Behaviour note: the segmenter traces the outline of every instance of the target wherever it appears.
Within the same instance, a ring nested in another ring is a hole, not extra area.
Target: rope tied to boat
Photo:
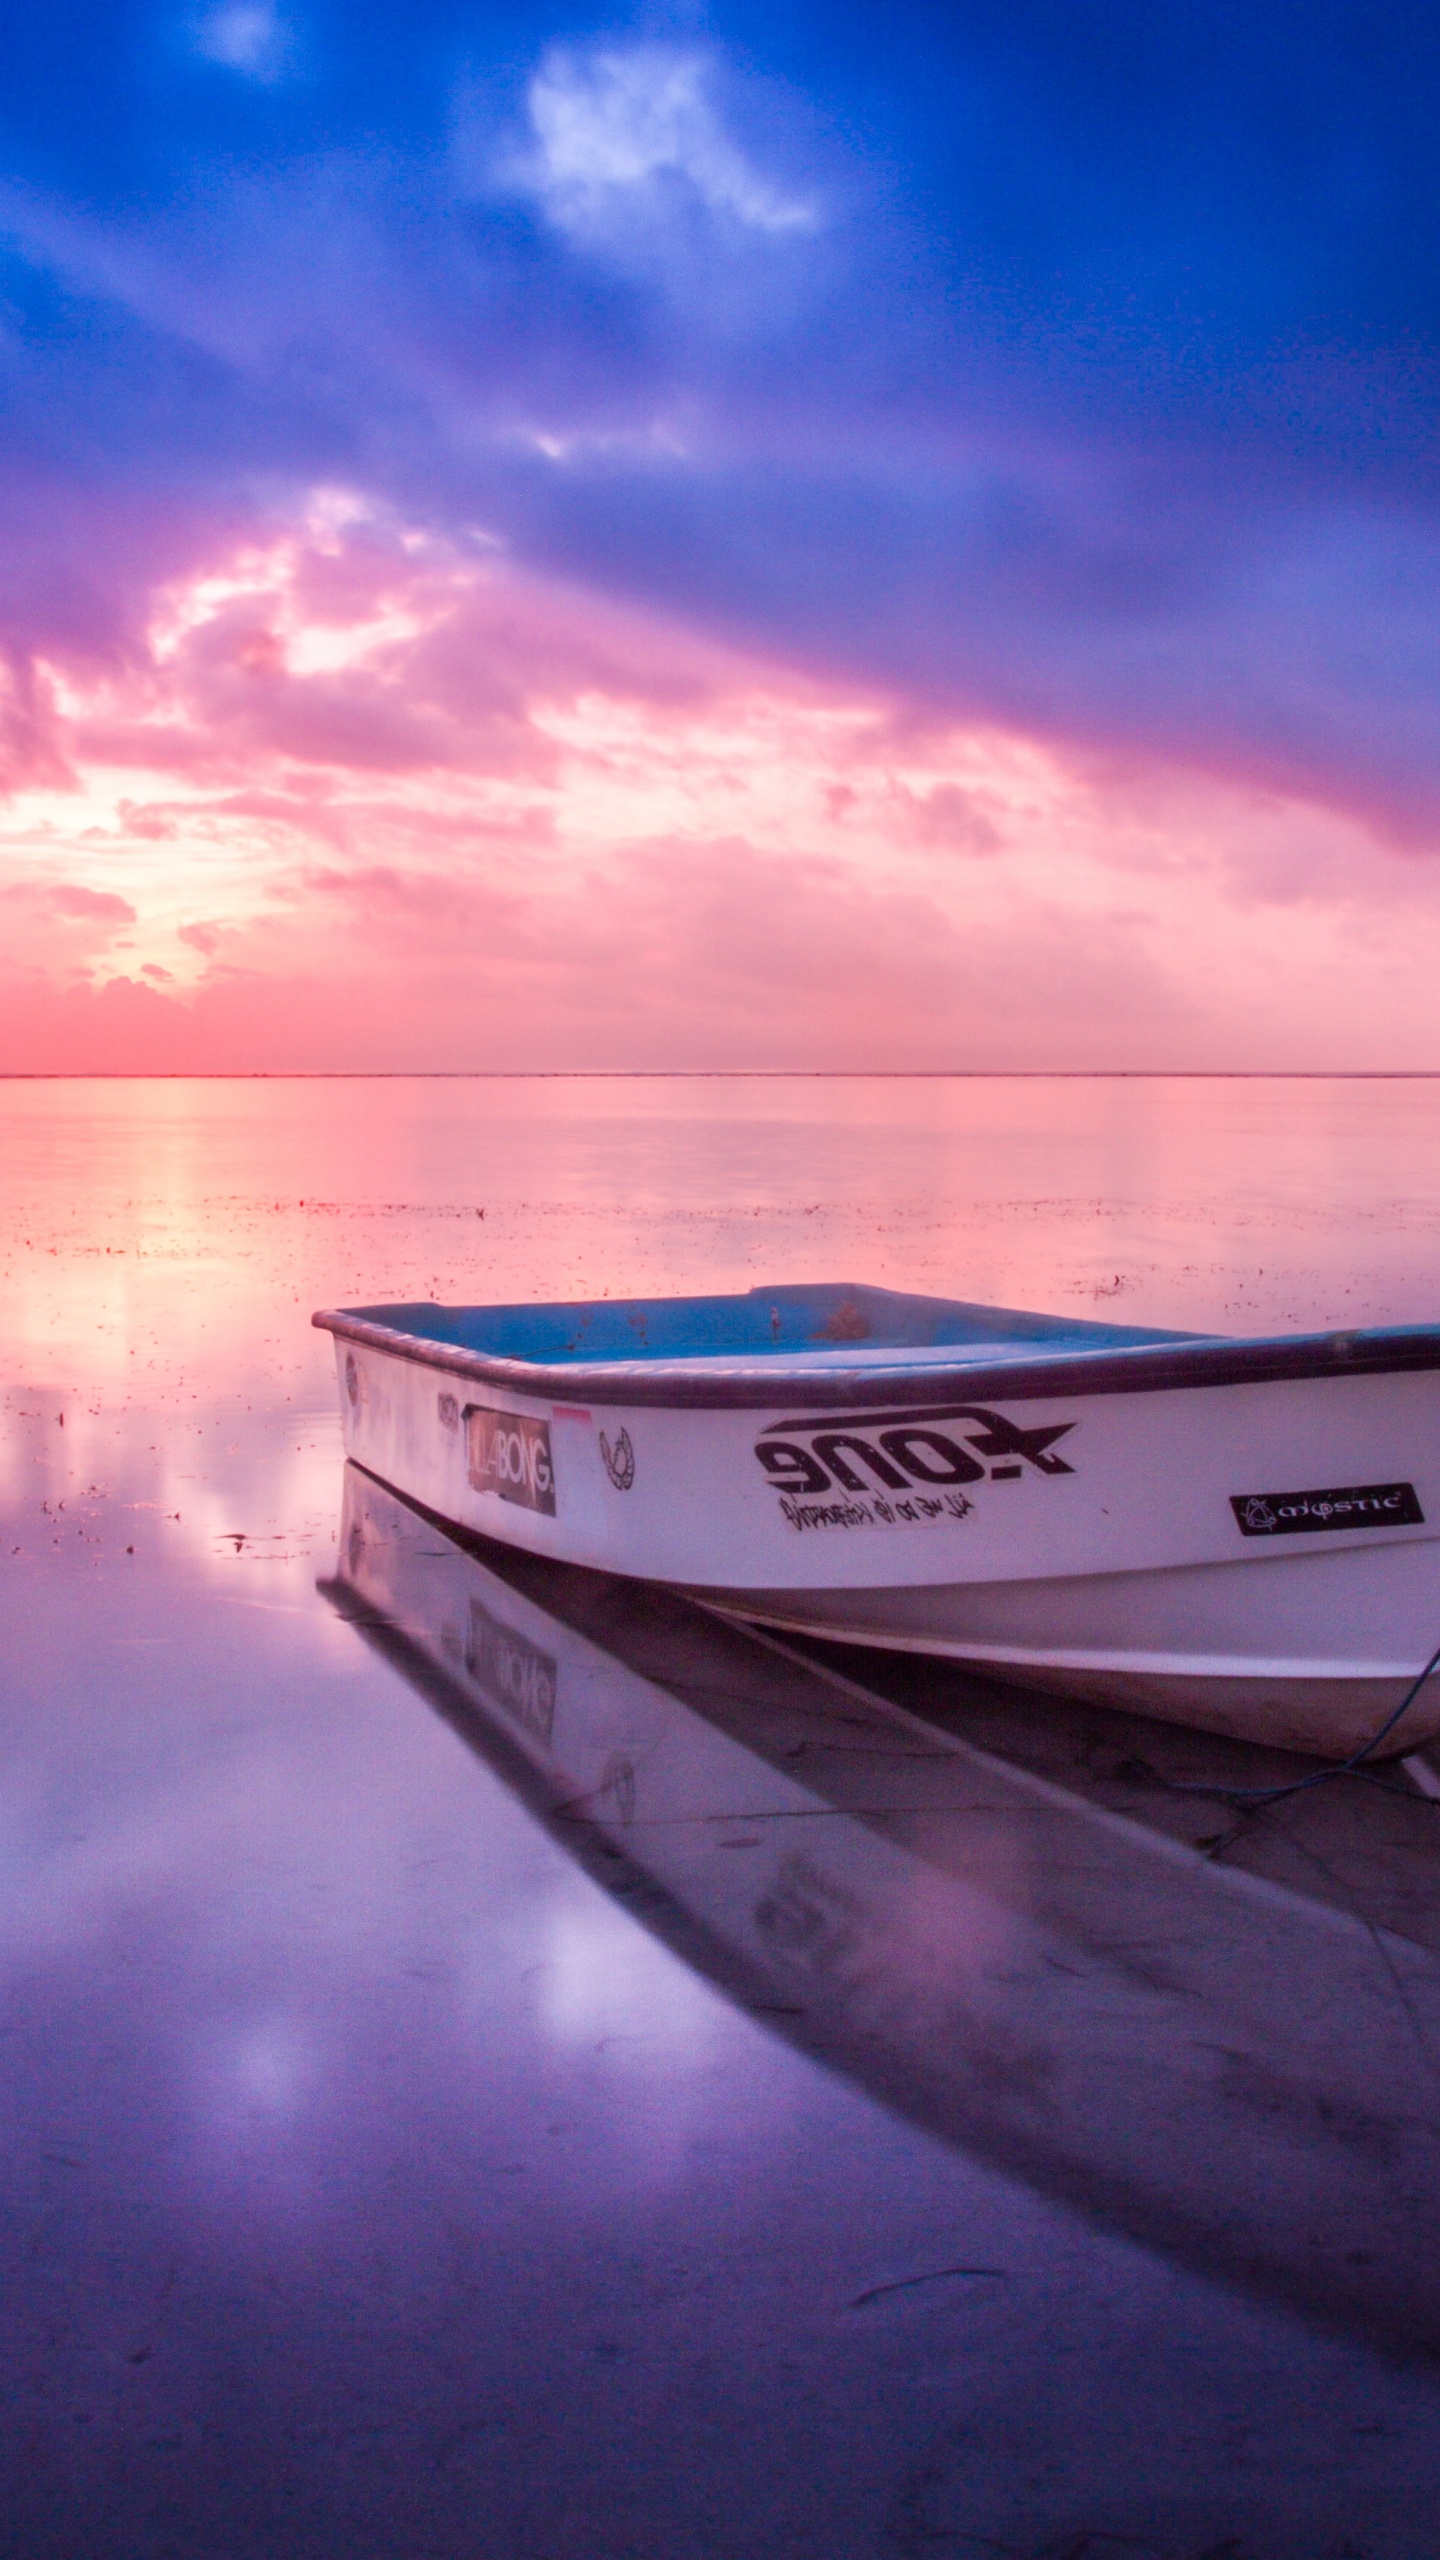
[[[1354,1774],[1373,1779],[1373,1773],[1364,1766],[1393,1732],[1440,1665],[1440,1645],[1437,1646],[1404,1695],[1373,1736],[1344,1760],[1327,1764],[1298,1779],[1264,1787],[1220,1787],[1192,1781],[1165,1780],[1168,1791],[1202,1795],[1239,1805],[1258,1805],[1281,1801],[1343,1776]],[[1433,1801],[1422,1794],[1420,1801]]]

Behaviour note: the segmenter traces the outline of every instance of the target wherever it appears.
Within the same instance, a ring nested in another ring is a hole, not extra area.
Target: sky
[[[601,11],[345,0],[12,0],[0,40],[0,1072],[503,1068],[1440,1068],[1439,14],[1414,5],[1281,0],[894,0]]]

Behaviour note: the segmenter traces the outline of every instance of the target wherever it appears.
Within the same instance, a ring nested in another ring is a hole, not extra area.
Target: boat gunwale
[[[860,1364],[848,1369],[800,1370],[775,1355],[762,1355],[764,1364],[718,1357],[702,1371],[663,1361],[530,1362],[413,1335],[358,1313],[322,1308],[311,1317],[314,1326],[369,1349],[540,1402],[697,1410],[853,1409],[858,1402],[932,1406],[945,1393],[1010,1401],[1158,1392],[1440,1369],[1440,1326],[1394,1327],[1253,1338],[1206,1337],[997,1359],[974,1358],[907,1368]]]

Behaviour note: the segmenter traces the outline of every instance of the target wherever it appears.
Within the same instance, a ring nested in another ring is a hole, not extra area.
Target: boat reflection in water
[[[1440,1805],[1396,1770],[1327,1785],[1247,1817],[1187,1785],[1236,1786],[1312,1766],[1096,1710],[1067,1710],[927,1665],[870,1657],[804,1659],[654,1589],[459,1539],[351,1466],[332,1598],[599,1881],[646,1926],[774,2029],[929,2130],[1120,2230],[1203,2269],[1410,2352],[1440,2343]]]

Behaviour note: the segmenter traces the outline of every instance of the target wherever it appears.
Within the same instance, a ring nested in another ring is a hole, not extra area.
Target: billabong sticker
[[[554,1517],[556,1512],[555,1484],[549,1425],[545,1420],[480,1406],[466,1406],[468,1482],[478,1491],[496,1493],[502,1500]]]
[[[1424,1524],[1425,1517],[1412,1484],[1407,1481],[1369,1485],[1229,1497],[1241,1535],[1250,1538]]]

